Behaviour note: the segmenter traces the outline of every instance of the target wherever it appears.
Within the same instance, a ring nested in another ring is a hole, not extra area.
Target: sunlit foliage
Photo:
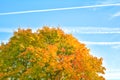
[[[90,54],[90,50],[86,48],[85,44],[81,43],[75,38],[70,34],[65,34],[61,29],[57,28],[50,28],[46,26],[41,29],[39,29],[35,32],[31,32],[33,31],[30,29],[25,29],[27,30],[22,29],[18,29],[18,31],[14,32],[14,34],[10,39],[8,43],[1,43],[0,48],[0,80],[104,80],[104,78],[99,74],[104,74],[104,72],[105,68],[102,65],[102,58],[98,58],[93,56]]]

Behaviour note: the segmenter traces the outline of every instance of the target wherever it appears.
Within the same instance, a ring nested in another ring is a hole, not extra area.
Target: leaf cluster
[[[10,38],[9,42],[5,44],[3,42],[0,46],[0,79],[3,80],[49,80],[104,80],[103,76],[98,75],[100,74],[104,74],[105,67],[102,66],[102,58],[98,58],[93,56],[90,54],[90,50],[86,48],[85,44],[81,43],[75,38],[70,34],[65,34],[61,29],[57,28],[50,28],[46,26],[41,29],[39,29],[35,32],[31,32],[33,31],[30,29],[25,29],[27,30],[22,29],[18,29],[18,31],[14,32],[14,35]]]

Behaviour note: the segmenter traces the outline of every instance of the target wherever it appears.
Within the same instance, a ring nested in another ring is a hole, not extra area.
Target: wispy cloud
[[[72,7],[62,8],[58,8],[48,9],[38,10],[34,10],[22,11],[14,12],[10,12],[0,13],[1,16],[4,15],[17,14],[23,14],[28,13],[32,13],[45,12],[55,11],[68,10],[79,9],[92,8],[97,8],[111,6],[120,6],[120,3],[115,3],[117,4],[104,4],[96,5],[84,6]]]

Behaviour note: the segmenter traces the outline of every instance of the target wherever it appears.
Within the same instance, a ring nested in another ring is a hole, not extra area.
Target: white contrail
[[[13,29],[7,28],[3,29],[2,27],[0,30],[0,32],[7,33],[13,33]]]
[[[118,80],[119,79],[120,80],[120,71],[112,71],[108,72],[105,72],[107,73],[103,76],[108,80],[108,79],[112,80],[117,79]]]
[[[67,33],[71,33],[75,34],[73,33],[78,34],[120,34],[120,28],[109,28],[105,27],[107,28],[103,27],[62,27],[63,30]]]
[[[111,17],[116,17],[120,16],[120,12],[118,12],[112,15],[114,16]]]
[[[46,12],[55,11],[68,10],[78,9],[87,8],[97,8],[101,7],[114,6],[120,6],[120,3],[115,3],[117,4],[102,4],[98,5],[84,6],[72,7],[62,8],[58,8],[48,9],[38,10],[34,10],[22,11],[14,12],[10,12],[0,13],[0,15],[5,15],[16,14],[20,14],[31,13],[42,12]]]
[[[120,34],[120,31],[97,31],[99,32],[95,31],[80,31],[76,30],[78,31],[73,30],[75,31],[70,31],[66,30],[65,32],[67,33],[80,34]]]
[[[95,42],[85,41],[81,41],[79,42],[84,43],[88,45],[120,45],[120,42]]]
[[[106,73],[118,72],[120,72],[120,69],[108,68],[106,71]]]
[[[100,27],[81,27],[77,26],[79,27],[59,27],[66,33],[79,34],[120,34],[120,28],[114,28]],[[11,28],[5,29],[1,28],[0,31],[1,32],[13,33],[13,32],[17,30],[18,29],[9,29]],[[37,29],[38,28],[33,28],[31,29],[35,32]],[[24,29],[26,29],[25,27]]]
[[[111,47],[114,49],[120,49],[120,45],[116,45]]]

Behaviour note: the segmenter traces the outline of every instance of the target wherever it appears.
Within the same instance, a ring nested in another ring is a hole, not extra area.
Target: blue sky
[[[99,57],[103,57],[104,61],[103,60],[105,66],[107,69],[106,74],[105,76],[107,80],[112,79],[120,79],[120,63],[119,65],[120,59],[120,21],[120,0],[33,0],[18,0],[20,1],[12,0],[0,0],[0,42],[5,42],[9,40],[13,33],[13,31],[17,30],[18,27],[23,28],[33,28],[31,29],[35,30],[38,28],[40,28],[45,25],[53,27],[59,27],[59,26],[67,33],[72,33],[79,41],[84,42],[87,46],[87,47],[91,49],[91,54],[92,54]]]

